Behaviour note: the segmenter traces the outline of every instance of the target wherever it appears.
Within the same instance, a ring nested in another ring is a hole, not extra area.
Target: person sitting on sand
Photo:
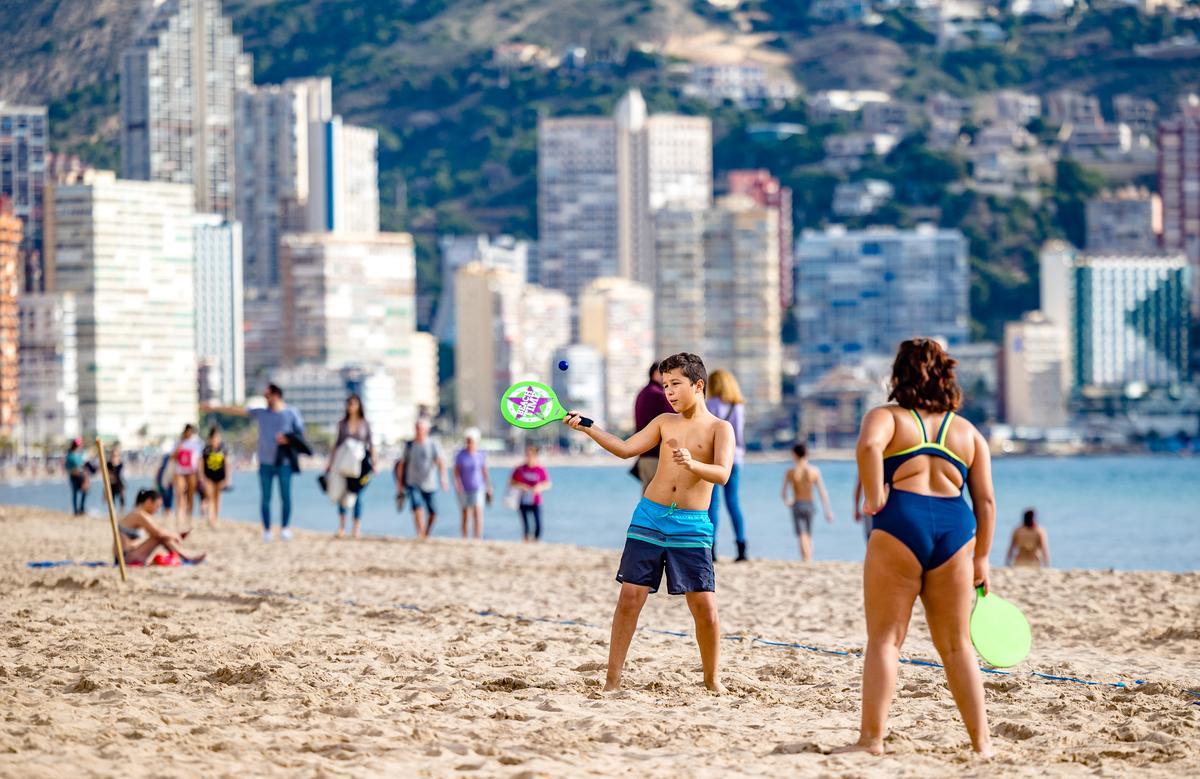
[[[874,517],[863,572],[867,643],[863,667],[861,724],[858,742],[837,751],[865,751],[879,756],[884,750],[888,711],[894,694],[899,656],[917,596],[921,598],[934,647],[941,657],[950,689],[977,755],[992,755],[982,680],[968,628],[977,585],[989,590],[988,554],[993,541],[995,501],[988,444],[974,426],[954,414],[962,399],[955,377],[955,362],[935,340],[920,338],[901,343],[893,367],[889,399],[896,404],[874,408],[865,415],[857,447],[857,465],[866,498],[866,512]],[[969,489],[970,505],[963,495]]]
[[[207,557],[205,553],[188,554],[181,549],[184,536],[166,531],[154,522],[152,518],[162,507],[162,496],[154,489],[141,489],[136,497],[134,510],[119,521],[118,528],[120,533],[125,562],[130,565],[141,565],[150,559],[159,546],[177,554],[184,562],[200,563]]]
[[[785,473],[782,494],[783,503],[791,508],[795,532],[798,537],[801,557],[804,562],[810,562],[812,558],[812,522],[815,512],[814,490],[821,498],[824,517],[831,525],[834,520],[829,498],[819,469],[808,461],[806,444],[798,443],[792,448],[795,459],[794,467]]]
[[[668,357],[660,364],[666,397],[676,413],[662,414],[625,441],[595,425],[582,427],[580,413],[572,411],[564,421],[571,428],[585,433],[605,449],[623,459],[636,456],[657,445],[660,450],[656,472],[633,513],[617,577],[621,589],[612,624],[605,691],[619,690],[624,662],[641,611],[649,594],[658,590],[665,569],[669,594],[684,594],[694,620],[706,687],[713,692],[723,692],[719,679],[719,629],[712,548],[714,529],[708,513],[714,487],[728,482],[734,462],[735,437],[731,424],[712,415],[705,403],[706,370],[700,357],[687,352]]]
[[[1047,536],[1043,527],[1037,523],[1034,509],[1028,509],[1024,511],[1022,524],[1014,530],[1006,558],[1006,564],[1012,566],[1037,567],[1049,567],[1051,562]]]

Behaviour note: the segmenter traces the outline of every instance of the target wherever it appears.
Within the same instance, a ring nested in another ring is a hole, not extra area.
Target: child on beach
[[[581,414],[572,411],[564,421],[570,428],[584,432],[606,450],[622,458],[636,457],[656,445],[659,449],[658,468],[634,511],[617,576],[621,589],[612,624],[605,691],[619,690],[624,662],[642,608],[649,594],[657,591],[665,570],[669,594],[684,594],[694,620],[706,687],[713,692],[723,692],[719,679],[719,628],[712,557],[713,527],[708,514],[714,484],[725,484],[730,477],[734,456],[734,431],[729,423],[714,416],[705,406],[706,369],[698,355],[682,353],[667,358],[659,365],[667,398],[675,413],[664,413],[625,441],[595,426],[581,427]]]
[[[803,443],[793,446],[795,462],[794,467],[785,473],[782,492],[782,501],[791,508],[795,532],[798,536],[801,557],[804,562],[810,562],[812,555],[812,522],[815,512],[813,496],[814,489],[820,494],[824,516],[831,525],[834,520],[827,492],[819,469],[807,461],[807,448]]]

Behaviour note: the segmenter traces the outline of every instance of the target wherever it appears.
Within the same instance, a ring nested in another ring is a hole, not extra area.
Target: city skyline
[[[475,263],[512,272],[509,295],[527,310],[509,335],[507,371],[553,376],[551,356],[580,346],[595,349],[606,388],[602,414],[619,426],[628,422],[617,398],[641,385],[630,351],[643,358],[688,349],[737,374],[763,416],[784,416],[827,371],[886,354],[905,335],[929,334],[966,353],[973,367],[988,363],[973,321],[974,238],[956,229],[878,224],[868,218],[903,197],[897,186],[855,173],[895,149],[924,111],[933,131],[956,127],[960,135],[930,136],[970,161],[978,192],[1029,193],[1060,149],[1104,171],[1117,171],[1108,154],[1145,173],[1146,152],[1155,157],[1158,191],[1115,185],[1080,200],[1082,235],[1059,281],[1075,291],[1066,303],[1050,300],[1042,277],[1041,319],[1023,314],[1004,322],[994,340],[996,366],[983,385],[1007,388],[1009,358],[1036,342],[1043,362],[1020,369],[1044,377],[1053,345],[1061,344],[1062,402],[1075,410],[1081,393],[1164,387],[1191,380],[1188,308],[1198,306],[1195,203],[1196,99],[1181,99],[1173,114],[1124,94],[1103,105],[1096,96],[1061,88],[1043,95],[996,89],[970,101],[939,93],[915,107],[882,90],[826,90],[803,95],[811,117],[849,123],[821,140],[822,169],[839,178],[837,198],[846,226],[832,220],[794,236],[793,192],[768,165],[716,165],[713,121],[707,116],[652,110],[636,84],[622,90],[606,116],[539,113],[537,128],[537,237],[529,239],[492,233],[437,231],[442,277],[440,304],[413,281],[391,295],[387,316],[370,319],[372,273],[346,259],[339,298],[302,317],[296,301],[321,298],[327,274],[283,276],[280,247],[297,257],[381,243],[380,157],[385,129],[350,124],[334,111],[330,77],[297,77],[275,84],[251,84],[250,59],[217,0],[167,0],[150,8],[143,27],[121,56],[122,177],[191,186],[196,233],[193,245],[196,391],[235,401],[274,373],[307,365],[370,374],[384,363],[408,409],[439,410],[436,339],[455,349],[456,392],[475,343],[459,343],[457,272]],[[86,171],[64,175],[48,145],[45,107],[1,105],[0,146],[8,142],[4,186],[25,197],[20,269],[25,281],[60,291],[54,275],[75,261],[69,235],[62,245],[35,243],[75,228],[60,197],[74,186],[106,187]],[[768,90],[766,69],[690,70],[691,94],[740,101],[742,110],[798,97],[781,81]],[[229,270],[217,299],[243,298],[204,321],[203,276],[201,228],[242,234],[240,259],[224,253],[225,269],[241,267],[240,294]],[[1136,349],[1158,368],[1102,373],[1084,345],[1086,317],[1139,333]],[[1112,292],[1124,283],[1096,281],[1123,256],[1160,264],[1177,255],[1187,258],[1163,292],[1147,281],[1118,306]],[[596,297],[624,294],[651,314],[626,320],[599,314]],[[642,343],[613,346],[611,334],[637,321]],[[1050,142],[1029,128],[1042,119],[1063,124],[1061,138]],[[241,346],[212,347],[203,339],[218,331],[242,334]],[[67,325],[65,298],[36,309]],[[417,311],[437,310],[429,334],[416,329]],[[319,349],[295,346],[323,330],[333,333]],[[493,332],[508,333],[504,314],[492,311]],[[755,131],[788,134],[793,126],[778,122]],[[160,95],[164,79],[188,88]],[[969,138],[961,132],[971,120],[983,123]],[[338,338],[368,346],[335,349]],[[343,259],[319,259],[315,265],[332,268]],[[1056,410],[1061,401],[1034,394]],[[357,315],[366,325],[342,328]]]

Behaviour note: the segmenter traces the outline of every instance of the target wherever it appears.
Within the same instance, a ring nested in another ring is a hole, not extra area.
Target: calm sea
[[[1010,535],[1025,507],[1035,507],[1048,533],[1055,567],[1190,571],[1200,569],[1200,459],[1160,456],[1063,458],[1002,458],[994,463],[998,503],[997,539],[992,554],[992,564],[1001,565]],[[619,549],[631,511],[638,498],[638,484],[622,467],[562,466],[549,469],[554,485],[544,501],[545,541]],[[744,466],[740,489],[751,557],[799,559],[789,514],[779,498],[785,463],[751,463]],[[815,557],[819,560],[861,560],[864,546],[861,529],[852,519],[853,463],[846,462],[820,463],[834,504],[835,524],[829,525],[819,518],[814,527]],[[396,513],[390,474],[380,474],[364,494],[364,532],[404,537],[413,535],[410,512]],[[317,487],[315,470],[295,477],[293,526],[332,532],[336,527],[336,511]],[[69,510],[69,490],[63,481],[0,485],[0,502]],[[226,518],[258,521],[259,490],[255,473],[236,473],[233,490],[225,494],[223,512]],[[520,517],[502,506],[498,500],[487,512],[485,536],[492,539],[520,539]],[[438,495],[440,513],[434,536],[450,537],[458,534],[458,508],[452,493]],[[729,557],[733,548],[731,527],[722,509],[718,549]],[[103,507],[97,482],[89,498],[89,512],[98,513]],[[130,493],[146,482],[134,479]],[[508,478],[498,467],[492,478]]]

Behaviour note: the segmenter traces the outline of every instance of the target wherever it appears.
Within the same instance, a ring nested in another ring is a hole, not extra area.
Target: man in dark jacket
[[[203,406],[201,410],[249,417],[257,424],[258,432],[257,454],[261,489],[261,517],[263,525],[263,540],[269,542],[271,538],[271,494],[274,480],[278,479],[280,487],[281,509],[281,523],[280,538],[287,540],[293,538],[289,527],[291,511],[291,477],[298,468],[299,454],[312,454],[303,436],[304,426],[299,412],[283,402],[283,389],[272,383],[264,391],[267,408],[251,408]]]
[[[635,403],[635,432],[644,429],[657,415],[675,412],[667,399],[657,361],[650,366],[648,374],[648,383],[638,394]],[[636,474],[641,483],[643,493],[653,478],[658,466],[658,448],[654,447],[640,455],[635,466]]]

